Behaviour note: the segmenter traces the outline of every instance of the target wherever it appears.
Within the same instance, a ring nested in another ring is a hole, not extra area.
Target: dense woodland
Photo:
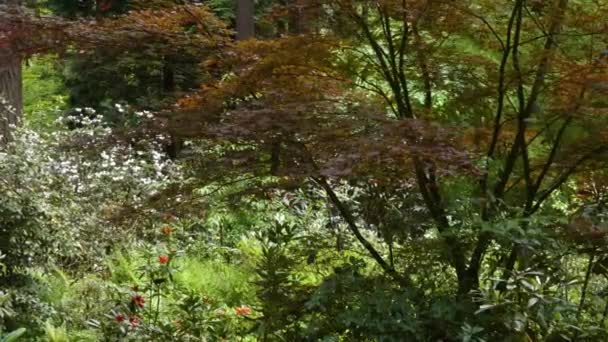
[[[517,341],[608,341],[608,0],[0,0],[0,341]]]

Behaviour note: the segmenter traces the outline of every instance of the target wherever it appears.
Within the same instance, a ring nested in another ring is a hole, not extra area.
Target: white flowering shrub
[[[7,268],[6,277],[17,274],[21,267],[52,263],[68,268],[97,265],[105,253],[117,242],[132,238],[134,226],[125,227],[110,219],[123,210],[141,208],[149,197],[162,191],[168,184],[179,180],[180,170],[163,155],[161,143],[162,137],[117,140],[113,131],[90,109],[79,109],[84,115],[63,120],[63,124],[78,128],[64,129],[49,133],[41,133],[22,128],[15,132],[12,142],[0,150],[0,218],[0,254],[7,255],[3,261]]]

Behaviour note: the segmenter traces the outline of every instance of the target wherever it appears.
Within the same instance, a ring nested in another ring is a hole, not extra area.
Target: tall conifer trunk
[[[0,145],[4,145],[10,139],[12,127],[20,122],[22,114],[23,108],[22,77],[22,72],[21,57],[13,51],[7,46],[0,46],[0,136]],[[4,4],[11,6],[18,6],[22,2],[19,0],[5,0]]]
[[[309,33],[310,29],[309,24],[309,0],[292,0],[290,6],[290,32],[293,34],[305,34]]]
[[[254,16],[254,0],[237,0],[236,32],[236,36],[237,40],[245,40],[254,37],[254,27],[255,23]]]

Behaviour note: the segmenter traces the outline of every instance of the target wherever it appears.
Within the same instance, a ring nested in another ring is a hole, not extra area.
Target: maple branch
[[[396,96],[404,103],[407,112],[399,114],[406,117],[413,117],[413,112],[409,96],[409,92],[404,70],[405,50],[407,45],[408,29],[407,21],[403,21],[403,30],[398,53],[396,50],[393,41],[393,36],[390,24],[390,17],[384,8],[383,11],[381,6],[378,6],[378,10],[381,24],[389,51],[388,60],[392,69],[391,71],[397,83],[398,87],[396,88],[397,92]]]
[[[498,91],[497,108],[495,116],[494,129],[489,149],[488,148],[487,156],[489,159],[493,157],[500,133],[502,115],[504,106],[504,101],[506,93],[505,85],[506,73],[506,67],[511,50],[511,39],[512,29],[517,12],[518,5],[516,3],[508,23],[506,44],[504,46],[501,62],[499,68]]]
[[[608,145],[603,145],[595,149],[594,149],[577,160],[559,176],[556,179],[550,186],[543,191],[539,193],[539,197],[536,202],[536,204],[532,208],[532,213],[538,210],[544,201],[572,175],[582,164],[596,154],[601,153],[608,151]]]
[[[404,11],[402,21],[402,33],[401,40],[399,48],[398,63],[398,67],[396,70],[399,79],[403,90],[407,108],[409,112],[409,117],[413,117],[414,115],[409,96],[409,92],[408,88],[407,79],[405,75],[405,56],[407,44],[409,29],[405,9],[405,0],[403,0],[402,4]]]
[[[372,55],[366,52],[365,52],[353,47],[346,47],[349,49],[359,54],[364,58],[376,69],[383,75],[384,71],[381,65],[376,61],[375,57],[375,53]]]
[[[402,97],[399,82],[396,75],[391,72],[391,67],[386,63],[390,63],[390,58],[386,52],[374,37],[366,20],[357,14],[352,14],[355,21],[359,23],[364,32],[365,37],[370,44],[380,64],[381,70],[386,80],[389,84],[395,95],[399,114],[402,115],[412,111],[405,104]]]
[[[366,90],[368,90],[381,96],[387,103],[390,107],[392,112],[397,116],[398,116],[398,112],[396,108],[394,106],[392,102],[384,90],[381,89],[380,86],[369,81],[364,79],[361,79],[361,81],[369,85],[371,87],[367,87],[365,86],[360,84],[356,84],[356,86]]]
[[[558,33],[557,36],[578,37],[583,37],[599,35],[604,35],[607,33],[603,30],[599,30],[601,31],[588,32],[580,33]],[[546,38],[548,36],[546,32],[543,32],[543,34],[526,40],[520,43],[520,45],[525,45],[541,39]]]
[[[397,282],[404,287],[413,288],[410,279],[399,274],[394,267],[389,264],[380,254],[366,238],[362,235],[355,218],[346,205],[342,202],[329,184],[324,176],[312,177],[325,191],[331,201],[338,210],[346,222],[349,229],[361,244],[384,271]]]
[[[529,217],[541,208],[542,203],[574,173],[575,173],[578,167],[594,155],[608,150],[608,145],[604,145],[593,150],[576,161],[564,172],[546,189],[541,193],[535,205],[531,206],[524,214],[524,218]],[[502,278],[497,288],[503,293],[506,289],[506,285],[508,278],[509,278],[517,260],[517,250],[518,244],[514,244],[508,256]]]
[[[494,188],[494,197],[501,198],[504,193],[504,189],[513,170],[518,153],[522,147],[522,142],[525,146],[525,133],[526,125],[525,120],[530,116],[533,111],[543,86],[545,77],[549,67],[551,53],[555,45],[555,35],[559,32],[565,11],[567,6],[568,0],[559,0],[558,12],[551,24],[548,37],[544,47],[544,54],[539,64],[530,93],[528,101],[524,108],[518,115],[518,131],[513,145],[505,163],[504,167]],[[518,4],[523,7],[523,1],[519,1]]]
[[[502,125],[501,123],[504,107],[504,102],[506,95],[506,68],[509,56],[512,49],[511,41],[513,28],[516,18],[518,19],[518,25],[517,29],[521,30],[521,6],[523,6],[523,0],[518,0],[514,6],[507,25],[507,32],[506,43],[502,44],[503,48],[503,53],[499,67],[498,84],[498,92],[497,105],[494,122],[494,128],[489,148],[486,157],[486,172],[480,182],[481,194],[486,200],[483,205],[481,211],[481,219],[485,221],[489,220],[488,205],[487,200],[488,196],[487,192],[489,172],[488,168],[491,159],[494,155],[499,138]],[[488,232],[480,232],[476,245],[471,255],[467,271],[470,276],[478,276],[479,270],[483,256],[489,245],[492,240],[492,235]],[[505,178],[503,188],[509,179],[501,174],[498,179]],[[514,160],[506,165],[514,164]],[[519,31],[516,34],[519,40]],[[495,188],[494,194],[497,193]]]
[[[447,246],[450,254],[450,262],[456,272],[459,283],[459,288],[463,289],[462,282],[466,281],[466,270],[465,257],[460,242],[449,232],[450,226],[448,222],[435,173],[433,166],[430,166],[426,172],[423,167],[423,162],[415,159],[414,163],[419,187],[427,207],[428,207]],[[391,58],[399,58],[399,65],[394,61],[392,62],[393,70],[399,80],[401,88],[408,112],[403,115],[405,117],[414,117],[409,97],[408,84],[405,74],[404,62],[405,60],[405,51],[409,34],[409,27],[404,13],[403,26],[403,31],[401,39],[400,49],[397,56],[395,56],[395,51],[391,48]],[[424,107],[429,111],[432,109],[432,86],[428,66],[421,53],[418,53],[418,59],[419,65],[423,76],[425,93]],[[385,14],[386,18],[385,21],[387,37],[390,43],[392,39],[388,15]],[[417,30],[416,23],[412,25],[412,31],[418,43],[422,43],[422,39]]]
[[[502,169],[498,177],[498,180],[494,187],[493,192],[495,198],[499,199],[503,196],[505,187],[509,179],[514,168],[517,157],[520,150],[520,146],[523,142],[526,128],[525,120],[527,116],[525,113],[525,100],[523,97],[523,86],[522,82],[518,82],[518,97],[519,103],[518,126],[517,132],[513,144]],[[524,0],[520,0],[515,3],[513,15],[517,20],[514,36],[514,42],[512,50],[514,54],[518,52],[517,47],[521,26],[521,8],[523,5]],[[513,56],[514,60],[517,60],[517,57]],[[517,65],[519,63],[515,62],[513,63]]]
[[[519,49],[522,21],[523,3],[518,9],[512,56],[513,65],[517,78],[517,88],[518,110],[520,114],[518,117],[518,133],[519,145],[521,149],[524,175],[526,186],[526,207],[529,206],[534,196],[533,186],[531,176],[530,165],[527,148],[527,144],[525,140],[525,132],[527,127],[526,118],[523,114],[525,109],[525,103],[524,82],[519,59]]]
[[[506,46],[504,42],[494,27],[483,17],[467,9],[458,6],[454,6],[456,9],[462,11],[462,12],[471,16],[479,20],[490,30],[492,34],[497,40],[501,46],[502,50],[506,49]]]
[[[403,26],[399,50],[399,66],[402,71],[405,61],[405,53],[407,42],[407,33],[408,29],[407,18],[406,4],[406,0],[402,0],[403,15],[402,18],[402,28]]]
[[[377,7],[382,30],[387,41],[387,45],[389,49],[389,56],[394,56],[395,52],[395,48],[393,42],[393,37],[392,32],[390,26],[390,19],[385,11],[379,3]],[[388,62],[394,63],[394,59],[390,58]],[[396,67],[393,65],[394,69]]]
[[[508,193],[518,185],[524,178],[524,176],[520,176],[514,180],[511,185],[506,188],[505,193],[506,194]]]
[[[519,121],[524,120],[524,126],[519,128],[525,129],[525,121],[531,114],[542,89],[544,82],[545,76],[548,70],[550,62],[550,57],[555,45],[555,37],[559,32],[567,6],[569,0],[559,0],[557,8],[557,12],[552,21],[544,47],[544,54],[539,63],[529,97],[528,102],[523,111],[519,113],[518,117]],[[495,187],[495,196],[500,197],[504,193],[504,189],[512,172],[517,156],[517,150],[524,147],[520,147],[521,139],[519,136],[525,134],[522,130],[518,128],[518,134],[508,157],[504,168]],[[576,170],[577,164],[575,166],[558,178],[540,197],[535,206],[533,205],[534,197],[530,198],[531,191],[528,192],[526,203],[524,210],[524,216],[529,216],[540,208],[541,203],[571,175]],[[516,244],[512,249],[508,257],[503,274],[503,278],[500,284],[500,291],[506,290],[506,283],[515,265],[517,258]],[[522,7],[524,2],[519,2]],[[584,162],[585,158],[579,162]]]
[[[366,20],[356,14],[352,14],[363,30],[366,37],[382,66],[385,77],[391,88],[396,99],[399,119],[414,117],[410,101],[407,80],[404,67],[405,53],[409,28],[406,21],[403,22],[403,33],[398,53],[395,49],[392,33],[390,27],[390,17],[378,6],[379,14],[384,35],[387,41],[389,53],[384,50],[373,35]],[[456,271],[459,282],[465,281],[466,273],[465,257],[460,243],[455,237],[448,234],[450,227],[443,207],[438,185],[433,170],[429,170],[430,175],[428,178],[420,160],[414,161],[418,184],[426,205],[429,209],[447,246],[450,253],[450,263]],[[432,104],[428,100],[428,105]]]
[[[528,147],[543,133],[552,126],[555,122],[559,121],[560,117],[559,115],[558,115],[554,117],[548,120],[548,121],[542,129],[538,130],[534,136],[527,141],[527,145]]]
[[[557,11],[558,12],[551,24],[544,47],[544,54],[539,64],[534,82],[531,89],[528,103],[525,110],[525,114],[529,114],[535,105],[541,90],[547,72],[549,67],[551,54],[556,44],[556,37],[560,30],[564,15],[568,4],[568,0],[559,0]]]
[[[516,73],[517,79],[517,89],[518,109],[519,113],[523,113],[525,105],[524,82],[520,64],[519,55],[519,48],[521,32],[522,22],[522,6],[520,6],[517,12],[516,23],[513,46],[512,51],[512,57],[513,67]]]
[[[443,206],[442,208],[441,200],[435,178],[431,170],[431,175],[427,176],[420,160],[414,160],[415,171],[419,188],[428,209],[437,225],[438,230],[447,246],[450,256],[450,263],[455,270],[459,281],[463,281],[466,277],[466,272],[465,257],[460,242],[453,236],[449,235],[448,231],[450,227]]]
[[[425,96],[424,101],[424,106],[426,110],[431,111],[432,109],[432,86],[429,69],[428,65],[425,58],[420,50],[418,50],[417,57],[423,80],[424,86],[424,92]],[[414,35],[415,43],[418,47],[420,49],[422,45],[422,39],[419,32],[417,26],[416,22],[412,27],[412,31]]]
[[[486,171],[480,182],[481,196],[487,199],[488,195],[487,192],[489,172],[489,166],[490,160],[494,155],[499,138],[502,125],[502,118],[504,107],[504,102],[506,95],[506,68],[509,56],[511,52],[511,38],[513,25],[517,14],[518,6],[517,2],[514,7],[508,22],[506,42],[504,46],[498,74],[497,105],[493,127],[494,127],[491,140],[490,145],[486,154]],[[472,256],[472,260],[471,267],[479,261],[485,247],[489,241],[489,236],[484,235],[479,237],[477,246]],[[481,210],[481,216],[483,220],[488,220],[488,208],[485,200]]]
[[[573,116],[578,110],[581,106],[587,90],[587,83],[584,83],[581,89],[578,97],[571,112],[572,112],[564,122],[560,128],[554,141],[552,148],[540,174],[537,179],[534,186],[534,191],[537,193],[544,179],[550,168],[553,163],[561,142],[564,133],[566,129],[570,124],[573,120]],[[596,68],[600,64],[604,58],[600,57],[601,58],[596,59],[593,65],[592,70]]]
[[[394,102],[382,88],[378,85],[366,79],[367,78],[358,73],[355,74],[358,76],[360,81],[366,83],[369,87],[363,85],[359,83],[355,83],[356,86],[380,95],[386,102],[395,116],[399,118],[399,112],[397,108],[395,108]],[[384,73],[382,66],[370,55],[355,48],[349,48],[353,51],[359,54],[363,57],[376,69],[382,74]]]
[[[568,117],[560,127],[552,147],[548,157],[534,185],[535,192],[537,192],[541,185],[550,168],[554,161],[556,155],[559,148],[562,137],[565,131],[568,126],[572,121],[572,117]]]
[[[526,209],[530,206],[534,198],[535,193],[534,189],[534,185],[532,179],[532,175],[529,158],[527,145],[526,145],[525,140],[520,144],[521,148],[523,171],[526,188]]]
[[[419,292],[412,284],[411,280],[407,277],[400,274],[391,264],[387,263],[377,250],[374,247],[362,234],[358,226],[354,216],[346,205],[341,201],[324,176],[320,175],[321,176],[311,176],[312,181],[313,180],[323,188],[331,201],[338,210],[345,221],[349,229],[355,236],[359,242],[368,252],[371,256],[382,269],[401,286],[409,288]],[[304,151],[304,157],[316,171],[318,167],[312,156],[308,152],[306,147],[303,143],[296,141],[291,141],[295,144],[301,147]]]
[[[532,19],[534,23],[543,34],[543,37],[547,37],[550,35],[549,34],[546,29],[542,22],[539,20],[538,16],[531,12],[525,4],[524,7],[527,13]],[[565,52],[562,48],[558,46],[561,52],[565,54]],[[557,31],[554,35],[556,36],[561,34]]]
[[[459,282],[464,281],[466,269],[464,253],[459,241],[448,232],[450,226],[444,209],[442,204],[442,200],[434,170],[431,165],[426,172],[423,168],[423,162],[415,159],[414,163],[419,187],[426,204],[434,219],[437,224],[439,232],[442,234],[450,253],[450,262],[456,271]],[[403,26],[403,34],[398,57],[399,59],[399,67],[395,61],[392,62],[393,69],[399,79],[408,111],[405,116],[410,117],[414,116],[409,99],[409,95],[407,81],[404,71],[405,50],[407,38],[409,30],[407,22],[404,17]],[[424,106],[429,112],[432,108],[432,88],[428,66],[421,53],[418,53],[418,60],[424,82],[425,95]],[[417,42],[421,44],[422,40],[415,24],[412,24],[412,31]],[[385,31],[388,35],[389,42],[393,40],[390,32],[390,28],[388,16],[385,22],[386,27]],[[391,48],[391,56],[395,59],[395,52]]]

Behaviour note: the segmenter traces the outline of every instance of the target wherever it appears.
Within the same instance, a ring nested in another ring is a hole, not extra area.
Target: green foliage
[[[107,263],[108,270],[111,276],[111,280],[115,283],[120,284],[133,284],[137,282],[136,270],[136,266],[132,258],[132,254],[126,254],[121,251],[119,251],[113,254],[109,259]]]
[[[235,20],[235,2],[230,0],[213,0],[209,1],[210,8],[212,8],[215,14],[220,18],[231,21],[231,22]]]
[[[260,302],[263,316],[260,320],[259,330],[263,340],[269,339],[295,339],[299,332],[298,319],[303,313],[302,290],[301,285],[295,272],[299,256],[292,247],[296,240],[297,227],[290,223],[277,221],[272,224],[258,236],[262,247],[262,252],[257,265],[256,272],[259,279],[255,282],[258,288],[257,295]]]
[[[81,16],[108,15],[124,12],[127,9],[129,1],[125,0],[102,1],[90,0],[71,1],[69,0],[42,0],[38,6],[48,8],[54,12],[71,18],[75,18]],[[106,9],[99,9],[98,4],[110,3],[110,6]]]
[[[70,107],[92,107],[103,113],[110,112],[111,121],[117,121],[119,113],[112,113],[113,103],[127,103],[145,109],[157,109],[174,101],[171,94],[177,91],[186,91],[195,87],[201,80],[199,74],[191,71],[197,66],[195,57],[186,56],[148,57],[144,62],[138,54],[125,52],[120,55],[106,55],[101,50],[95,54],[89,55],[83,55],[75,54],[63,64],[63,78],[68,91]],[[171,72],[172,84],[165,83],[168,77],[167,72]]]
[[[26,61],[23,70],[23,84],[24,120],[27,126],[36,129],[49,129],[54,126],[55,122],[60,116],[59,113],[67,107],[67,90],[64,85],[64,80],[57,68],[57,60],[55,56],[36,56]]]
[[[334,273],[321,284],[306,305],[315,314],[312,319],[311,330],[306,333],[319,337],[327,337],[338,332],[353,340],[368,339],[385,341],[397,341],[406,336],[422,340],[420,322],[416,317],[416,310],[407,292],[402,292],[390,287],[381,279],[375,279],[365,274],[365,262],[360,259],[351,257],[348,263],[336,269]]]
[[[52,323],[46,322],[44,326],[45,337],[45,341],[50,342],[69,342],[69,337],[65,326],[61,326],[57,327],[52,325]]]
[[[184,258],[179,265],[180,270],[176,273],[175,278],[177,283],[200,295],[204,295],[217,300],[220,300],[230,306],[238,306],[242,304],[252,304],[254,297],[253,290],[251,284],[251,273],[241,266],[228,264],[224,262],[212,260],[201,260]]]

